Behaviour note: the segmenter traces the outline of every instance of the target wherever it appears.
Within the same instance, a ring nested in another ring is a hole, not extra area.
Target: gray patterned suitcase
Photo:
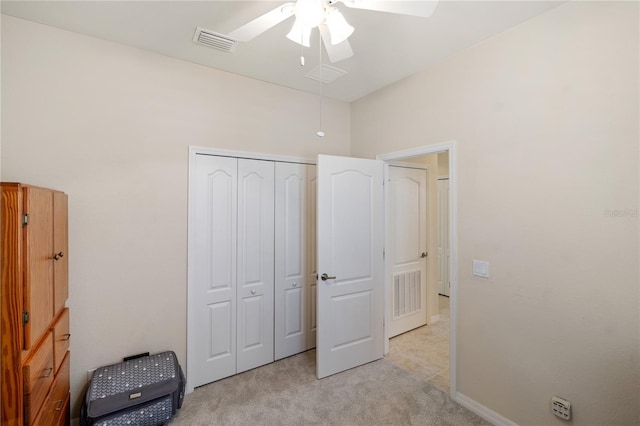
[[[144,426],[162,425],[169,421],[182,404],[185,384],[184,375],[174,352],[167,352],[126,360],[120,363],[107,366],[96,369],[90,382],[81,409],[80,418],[82,426],[123,426],[127,425]]]

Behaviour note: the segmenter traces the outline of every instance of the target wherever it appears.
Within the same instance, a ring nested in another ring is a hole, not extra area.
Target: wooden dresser
[[[65,306],[68,295],[68,240],[67,195],[59,191],[15,183],[1,183],[1,279],[1,367],[0,382],[1,393],[0,422],[3,426],[24,425],[36,425],[49,426],[69,424],[70,412],[69,388],[70,384],[69,321],[69,309]]]

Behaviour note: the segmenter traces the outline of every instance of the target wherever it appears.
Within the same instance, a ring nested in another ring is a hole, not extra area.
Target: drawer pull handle
[[[56,400],[58,401],[54,401],[58,404],[56,408],[55,407],[55,411],[59,411],[63,409],[62,408],[64,404],[64,400]]]
[[[55,253],[50,259],[58,261],[56,260],[58,260],[63,257],[64,257],[64,253],[62,252],[57,252],[59,253]]]
[[[46,378],[50,377],[53,371],[53,368],[48,368],[44,370],[43,371],[43,375],[40,376],[40,378]]]
[[[71,334],[67,333],[61,336],[60,341],[68,341],[70,338]]]

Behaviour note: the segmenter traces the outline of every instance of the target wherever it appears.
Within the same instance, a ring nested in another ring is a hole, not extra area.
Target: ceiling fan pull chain
[[[304,67],[305,63],[304,52],[304,46],[302,42],[303,40],[303,33],[301,30],[301,40],[300,47],[301,51],[300,62],[300,66]]]
[[[320,81],[319,104],[319,129],[316,134],[321,138],[326,135],[322,129],[322,112],[323,84],[323,80],[322,51],[322,41],[319,33],[318,41],[319,49],[319,57],[320,77]]]

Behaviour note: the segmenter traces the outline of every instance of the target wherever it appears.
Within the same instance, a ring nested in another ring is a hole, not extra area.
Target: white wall
[[[458,140],[459,269],[457,391],[509,419],[523,425],[566,425],[549,412],[551,395],[562,395],[574,404],[574,425],[640,424],[639,237],[638,203],[639,185],[639,10],[637,2],[569,2],[486,42],[466,50],[433,67],[352,104],[352,155],[365,157],[450,140]],[[471,276],[472,258],[490,261],[491,278],[483,279]]]
[[[443,152],[445,153],[441,153],[437,154],[438,170],[438,176],[441,177],[447,177],[449,174],[449,153],[447,152]]]
[[[314,96],[138,50],[2,15],[2,179],[62,189],[69,194],[70,274],[70,295],[72,347],[71,395],[76,406],[89,369],[114,362],[127,355],[148,351],[175,350],[183,366],[186,361],[187,190],[189,145],[202,146],[312,158],[317,153],[347,155],[350,151],[350,113],[348,104],[325,100],[323,122],[327,136],[321,140],[315,137],[319,104]]]

